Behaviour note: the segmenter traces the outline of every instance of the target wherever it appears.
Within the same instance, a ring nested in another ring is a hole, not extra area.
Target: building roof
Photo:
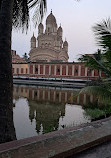
[[[31,36],[31,41],[34,41],[35,43],[36,39],[34,35],[34,32],[32,38]]]
[[[56,25],[56,19],[54,15],[52,14],[52,10],[51,12],[48,16],[46,20],[46,24],[50,24],[55,23]]]
[[[64,41],[63,46],[68,46],[68,43],[65,39],[65,43]]]
[[[58,31],[58,32],[62,32],[63,31],[61,26],[59,26]]]
[[[41,28],[43,28],[43,24],[41,22],[38,27]]]

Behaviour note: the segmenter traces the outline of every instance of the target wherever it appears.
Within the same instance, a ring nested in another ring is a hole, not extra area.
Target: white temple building
[[[36,40],[36,36],[35,38],[34,33],[31,39],[31,49],[29,53],[30,59],[31,61],[35,62],[39,61],[52,62],[56,61],[64,62],[68,62],[68,57],[69,59],[68,52],[68,43],[65,39],[64,43],[62,39],[63,31],[63,30],[61,26],[58,27],[57,25],[55,16],[52,14],[52,10],[51,12],[48,16],[46,20],[46,28],[44,31],[44,27],[42,23],[39,24],[38,29],[38,36]]]

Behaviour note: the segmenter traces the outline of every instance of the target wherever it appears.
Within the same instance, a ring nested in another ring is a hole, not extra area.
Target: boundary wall
[[[88,79],[97,79],[100,75],[100,77],[104,77],[105,75],[104,73],[95,69],[96,70],[90,70],[89,68],[85,67],[83,63],[74,63],[70,62],[64,63],[66,62],[58,63],[40,63],[35,62],[31,63],[13,63],[12,66],[13,75],[16,76],[21,76],[36,77],[59,78],[66,78]]]
[[[107,141],[111,141],[111,116],[110,118],[102,120],[87,124],[82,125],[78,127],[69,128],[62,130],[54,132],[53,132],[39,136],[37,136],[16,141],[8,142],[9,143],[0,144],[0,158],[23,158],[21,157],[28,158],[51,158],[49,157],[56,158],[66,158],[73,155],[74,158],[74,155],[82,151],[101,144]]]

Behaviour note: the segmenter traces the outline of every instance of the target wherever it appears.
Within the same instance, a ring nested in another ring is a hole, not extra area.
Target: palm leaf
[[[103,46],[101,47],[106,51],[107,50],[111,50],[111,22],[110,18],[109,18],[105,20],[101,20],[103,21],[99,23],[94,26],[93,29],[94,32],[96,37],[97,43],[99,46]]]
[[[33,13],[36,15],[33,15],[37,18],[33,19],[37,22],[35,23],[39,22],[40,22],[40,21],[43,17],[46,6],[46,0],[14,0],[13,13],[13,21],[12,23],[14,28],[19,27],[17,28],[21,28],[22,26],[23,30],[26,29],[27,31],[29,24],[28,26],[29,22],[29,12],[31,9],[35,9],[36,7],[36,12]]]
[[[29,18],[29,11],[27,3],[27,0],[14,0],[13,13],[13,19],[12,23],[14,28],[19,27],[17,28],[23,27],[21,28],[27,29],[28,28]]]
[[[98,59],[99,57],[100,59],[101,60],[98,60],[96,59],[97,57],[95,58],[95,54],[92,56],[90,56],[86,54],[87,55],[82,55],[78,60],[85,63],[85,66],[88,67],[93,70],[96,69],[99,71],[99,70],[103,71],[106,75],[111,76],[111,70],[108,66],[108,63],[104,61],[104,57],[103,59],[101,55],[101,58],[99,56]],[[111,66],[110,62],[109,65]]]

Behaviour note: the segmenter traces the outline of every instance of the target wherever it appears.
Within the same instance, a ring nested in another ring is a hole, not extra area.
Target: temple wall
[[[13,63],[12,68],[13,66],[13,75],[16,76],[24,76],[35,77],[39,77],[56,78],[71,78],[90,79],[97,79],[99,76],[99,74],[97,70],[92,70],[92,71],[88,68],[83,65],[85,64],[79,63],[69,63],[71,62],[66,63],[62,62],[63,63]],[[104,77],[105,75],[102,71],[100,74],[101,77]]]

